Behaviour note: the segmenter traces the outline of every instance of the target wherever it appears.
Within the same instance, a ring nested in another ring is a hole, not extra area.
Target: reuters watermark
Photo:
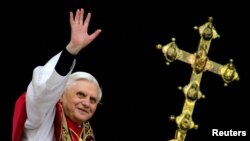
[[[238,131],[230,129],[231,130],[226,130],[212,129],[212,136],[237,136],[235,137],[239,136],[237,137],[243,136],[247,136],[246,131]]]

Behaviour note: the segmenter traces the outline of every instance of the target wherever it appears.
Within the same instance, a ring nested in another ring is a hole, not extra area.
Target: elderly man
[[[92,14],[88,13],[84,21],[84,9],[79,9],[78,8],[74,17],[72,12],[70,12],[71,39],[65,49],[64,49],[53,57],[43,66],[39,66],[34,69],[32,79],[25,93],[17,100],[14,113],[12,139],[14,141],[88,141],[95,140],[92,129],[88,121],[92,117],[96,110],[96,108],[103,95],[97,80],[90,74],[86,72],[76,72],[72,73],[76,62],[76,55],[96,38],[102,30],[99,29],[89,35],[88,32],[88,27],[90,20]]]

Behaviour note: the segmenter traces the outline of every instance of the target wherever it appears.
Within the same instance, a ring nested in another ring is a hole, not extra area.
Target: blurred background
[[[89,34],[100,27],[103,31],[98,38],[79,54],[75,70],[84,70],[93,74],[98,79],[103,91],[102,105],[100,105],[91,121],[97,141],[164,141],[174,138],[176,128],[176,124],[168,119],[170,115],[180,115],[183,105],[185,95],[176,87],[188,85],[192,70],[191,65],[178,61],[173,62],[170,66],[166,66],[166,61],[161,51],[156,49],[156,45],[160,43],[164,45],[170,42],[172,37],[176,37],[176,43],[180,49],[193,53],[197,50],[200,37],[198,31],[194,30],[192,26],[199,26],[205,23],[211,15],[214,19],[213,25],[221,37],[212,41],[208,55],[209,59],[221,64],[227,64],[232,58],[241,80],[230,83],[228,87],[224,87],[224,82],[219,75],[209,72],[204,72],[200,88],[206,99],[197,100],[193,115],[194,122],[199,125],[198,130],[189,130],[185,141],[198,141],[206,139],[217,141],[223,137],[212,137],[212,129],[240,131],[248,131],[249,110],[247,108],[249,101],[249,89],[248,82],[250,77],[248,68],[250,64],[249,21],[250,15],[249,2],[235,2],[219,3],[211,1],[192,2],[155,0],[147,2],[142,2],[123,0],[106,1],[91,0],[21,1],[13,0],[7,2],[2,18],[4,24],[1,28],[3,32],[2,59],[3,80],[2,85],[0,120],[2,129],[1,137],[7,141],[11,140],[12,118],[15,101],[26,89],[31,79],[34,67],[45,64],[51,57],[63,49],[70,40],[69,12],[74,11],[78,8],[84,8],[86,13],[91,12],[92,16],[89,28]],[[246,141],[246,137],[233,137],[237,140]]]

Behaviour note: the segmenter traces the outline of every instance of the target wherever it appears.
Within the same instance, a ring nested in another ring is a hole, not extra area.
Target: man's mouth
[[[79,108],[77,109],[81,111],[81,113],[89,113],[89,111],[85,109],[81,108]]]

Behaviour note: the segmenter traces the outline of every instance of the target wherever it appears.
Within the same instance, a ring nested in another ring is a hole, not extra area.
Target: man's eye
[[[87,96],[83,93],[79,93],[81,92],[77,93],[77,96],[81,98],[85,98]]]
[[[92,104],[96,104],[97,103],[97,99],[93,98],[90,98]]]

